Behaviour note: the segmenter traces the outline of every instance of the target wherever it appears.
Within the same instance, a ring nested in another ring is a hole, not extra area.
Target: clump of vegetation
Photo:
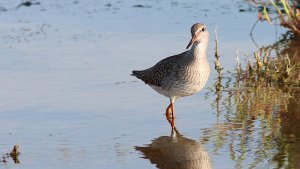
[[[300,91],[300,62],[291,62],[290,58],[287,54],[274,57],[272,56],[272,52],[267,48],[261,48],[259,51],[255,52],[253,57],[255,61],[251,61],[250,57],[245,54],[247,58],[246,64],[243,67],[239,61],[238,51],[237,54],[237,63],[236,67],[233,71],[229,71],[225,74],[221,74],[220,64],[215,64],[215,70],[217,71],[218,75],[214,85],[215,90],[211,89],[211,91],[217,96],[212,106],[216,108],[218,113],[225,108],[220,107],[225,102],[232,99],[232,95],[235,97],[234,104],[230,103],[229,105],[237,105],[237,112],[241,113],[241,115],[247,113],[252,110],[259,114],[259,111],[263,112],[273,106],[277,106],[286,107],[289,99],[296,92]],[[216,57],[215,63],[219,63],[221,58]],[[223,101],[225,95],[229,96]],[[226,110],[229,107],[225,107]]]
[[[16,164],[20,163],[19,159],[18,158],[19,154],[20,156],[20,150],[19,145],[16,144],[16,146],[15,144],[11,152],[9,153],[4,153],[6,154],[2,156],[2,160],[0,160],[0,164],[2,161],[2,163],[6,163],[9,161],[7,160],[10,156]]]
[[[203,145],[208,142],[213,143],[214,147],[214,152],[217,153],[222,148],[227,146],[230,151],[231,157],[236,163],[237,168],[257,168],[269,161],[279,168],[283,168],[284,162],[293,168],[297,165],[297,155],[299,149],[300,137],[298,130],[300,122],[299,114],[300,86],[300,64],[297,60],[298,50],[289,53],[282,50],[275,50],[279,47],[274,48],[273,46],[262,48],[251,56],[245,55],[247,59],[244,65],[240,63],[239,55],[237,50],[237,67],[233,70],[221,73],[220,64],[220,57],[216,57],[215,64],[215,69],[218,74],[214,85],[207,94],[207,98],[216,97],[211,106],[216,110],[218,119],[215,125],[205,130],[202,140]],[[289,44],[284,47],[292,47]]]
[[[297,84],[299,85],[298,73],[299,71],[300,63],[297,62],[292,64],[288,55],[281,56],[277,57],[272,57],[268,50],[263,49],[259,51],[254,53],[255,64],[251,64],[251,62],[249,58],[248,59],[247,65],[245,69],[238,72],[236,73],[242,74],[239,76],[242,76],[244,81],[245,81],[249,80],[250,84],[256,81],[262,82],[266,85],[271,86],[293,85]]]
[[[281,25],[289,29],[293,32],[298,36],[300,36],[300,11],[299,13],[300,7],[300,1],[298,0],[280,0],[275,1],[271,0],[266,2],[264,1],[260,1],[258,2],[254,0],[252,0],[254,3],[258,5],[259,11],[258,16],[260,20],[265,20],[269,23],[272,23],[271,18],[279,18],[280,22]]]

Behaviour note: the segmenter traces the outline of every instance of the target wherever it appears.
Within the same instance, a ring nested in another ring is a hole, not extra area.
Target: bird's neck
[[[199,42],[201,43],[197,43],[193,44],[193,45],[190,50],[190,52],[193,54],[191,55],[197,59],[201,59],[206,58],[206,54],[207,44],[206,42]]]

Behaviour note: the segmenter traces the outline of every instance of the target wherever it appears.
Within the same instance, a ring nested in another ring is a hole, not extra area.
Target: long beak
[[[187,49],[193,44],[195,40],[195,36],[193,36],[186,48]]]

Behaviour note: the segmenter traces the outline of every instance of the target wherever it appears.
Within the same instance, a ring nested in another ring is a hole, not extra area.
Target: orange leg
[[[172,118],[171,116],[170,116],[172,112],[171,113],[172,109],[171,105],[172,106],[171,104],[167,107],[166,111],[166,115],[165,113],[166,117],[166,118],[171,125],[172,125],[172,120],[171,122]]]
[[[166,117],[172,128],[172,133],[174,133],[174,130],[178,135],[179,133],[176,128],[175,123],[175,117],[174,106],[172,102],[171,103],[167,108],[166,111]],[[170,116],[172,113],[172,117]]]

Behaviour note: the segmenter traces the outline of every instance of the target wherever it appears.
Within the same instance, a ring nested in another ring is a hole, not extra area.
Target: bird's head
[[[209,33],[206,26],[204,24],[200,23],[198,23],[194,24],[191,28],[191,32],[192,38],[186,48],[187,49],[194,44],[202,43],[206,43],[208,42],[209,34]]]

